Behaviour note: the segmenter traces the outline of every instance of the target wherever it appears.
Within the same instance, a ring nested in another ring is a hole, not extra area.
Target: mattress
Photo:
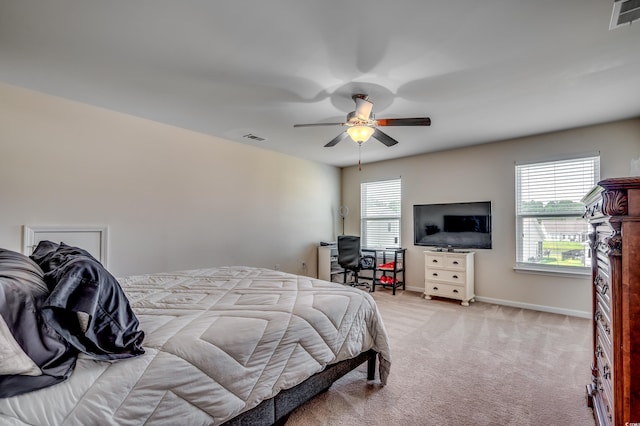
[[[367,292],[338,284],[272,270],[247,267],[219,267],[178,272],[134,276],[118,279],[145,333],[143,355],[126,360],[102,361],[80,355],[71,378],[59,384],[15,397],[0,399],[0,423],[11,425],[75,425],[204,424],[220,424],[274,396],[282,390],[291,388],[333,363],[352,358],[371,348],[378,352],[380,381],[386,383],[391,363],[387,335],[375,303]]]

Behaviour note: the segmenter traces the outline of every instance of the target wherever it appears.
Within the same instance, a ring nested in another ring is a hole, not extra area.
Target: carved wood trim
[[[608,190],[602,193],[602,211],[605,215],[612,216],[622,216],[627,215],[628,209],[628,200],[626,191]]]
[[[603,240],[607,246],[606,254],[612,259],[614,257],[622,257],[622,246],[623,244],[621,232],[621,222],[612,220],[610,220],[610,225],[613,229],[612,234],[608,237]]]

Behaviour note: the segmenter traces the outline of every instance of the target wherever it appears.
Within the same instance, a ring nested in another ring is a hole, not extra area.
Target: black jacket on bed
[[[31,257],[42,269],[45,274],[44,279],[51,293],[42,307],[42,314],[46,321],[72,345],[80,351],[96,359],[109,360],[128,358],[144,353],[142,342],[144,338],[144,332],[138,329],[140,323],[131,308],[128,300],[116,279],[94,258],[85,250],[62,243],[56,244],[49,241],[41,241]]]

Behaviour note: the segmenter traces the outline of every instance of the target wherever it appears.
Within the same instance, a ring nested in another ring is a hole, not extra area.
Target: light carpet
[[[372,293],[378,305],[390,338],[392,366],[388,384],[381,387],[379,380],[367,381],[365,364],[344,376],[328,390],[292,413],[286,426],[343,425],[526,425],[591,426],[595,424],[591,410],[586,404],[585,387],[590,380],[591,348],[591,328],[589,320],[580,318],[477,302],[467,307],[446,299],[424,300],[417,292],[399,291],[393,297],[390,290],[382,289]]]

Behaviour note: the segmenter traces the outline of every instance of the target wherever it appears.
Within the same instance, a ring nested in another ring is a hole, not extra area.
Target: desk
[[[334,281],[334,277],[338,274],[343,274],[343,269],[337,264],[338,253],[336,244],[329,244],[327,245],[322,245],[318,247],[318,263],[317,261],[318,270],[317,275],[319,279],[327,281]]]
[[[376,259],[376,265],[373,271],[372,283],[372,287],[371,291],[374,292],[376,285],[382,286],[383,288],[392,287],[392,294],[395,296],[396,288],[401,287],[405,291],[405,270],[406,266],[405,261],[406,248],[362,248],[363,255],[373,255]]]

